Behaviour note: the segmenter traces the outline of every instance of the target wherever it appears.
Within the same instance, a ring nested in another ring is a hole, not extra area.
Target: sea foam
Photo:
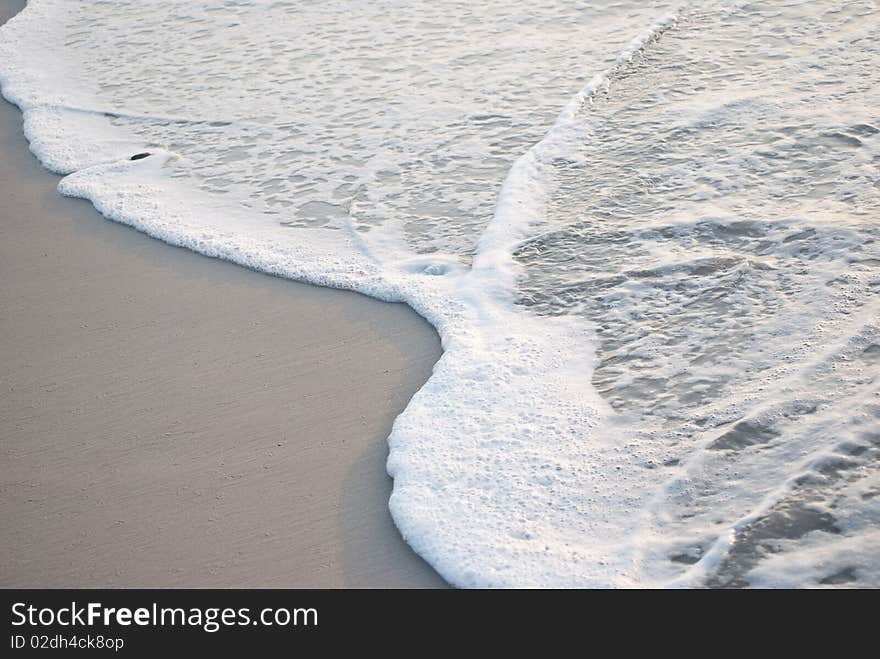
[[[61,193],[89,199],[102,214],[170,243],[280,276],[407,303],[437,328],[445,350],[431,377],[395,422],[390,438],[391,512],[406,541],[453,584],[463,586],[809,585],[877,582],[865,535],[877,521],[870,417],[876,409],[876,361],[858,362],[876,346],[876,253],[871,216],[878,206],[869,168],[877,148],[871,118],[863,111],[831,141],[851,148],[834,162],[848,189],[829,188],[828,200],[781,210],[765,201],[793,195],[774,169],[780,187],[748,194],[725,208],[724,199],[748,188],[738,172],[757,160],[746,131],[784,109],[795,126],[811,125],[811,118],[793,114],[811,74],[793,71],[781,102],[768,110],[766,92],[741,80],[729,35],[760,39],[751,68],[823,42],[822,25],[837,25],[852,43],[871,8],[832,2],[793,4],[786,14],[705,1],[682,8],[664,3],[487,3],[479,8],[435,3],[159,2],[76,3],[36,0],[0,30],[0,79],[4,96],[21,107],[30,147],[47,167],[62,174]],[[834,306],[824,317],[800,302],[786,305],[785,284]],[[708,129],[732,115],[743,120],[720,139]],[[812,135],[836,134],[832,120],[813,116]],[[792,137],[783,163],[806,158]],[[732,348],[727,370],[716,363],[725,342]],[[783,558],[788,555],[806,570],[800,582]],[[780,345],[792,335],[804,346],[785,352]],[[852,62],[825,62],[830,77]],[[838,335],[817,358],[815,343]],[[811,168],[804,180],[828,181]]]

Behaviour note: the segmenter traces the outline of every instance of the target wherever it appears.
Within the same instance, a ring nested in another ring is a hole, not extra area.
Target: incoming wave
[[[835,404],[856,401],[869,413],[871,378],[838,380],[838,363],[873,350],[871,316],[862,304],[872,284],[870,253],[863,252],[856,276],[840,267],[855,242],[868,235],[862,220],[840,227],[804,225],[790,218],[743,225],[715,213],[722,205],[707,182],[726,177],[723,195],[739,188],[728,161],[710,162],[719,139],[698,100],[711,96],[709,84],[738,79],[726,35],[760,27],[758,52],[772,59],[802,38],[813,48],[824,37],[796,12],[842,25],[857,39],[859,14],[827,15],[838,3],[792,5],[789,15],[754,9],[744,17],[711,4],[682,13],[660,3],[601,3],[575,10],[566,2],[487,2],[476,8],[415,1],[402,13],[374,3],[219,2],[81,3],[36,0],[0,30],[0,78],[5,96],[21,107],[31,148],[46,166],[66,174],[58,189],[90,200],[102,214],[170,243],[277,275],[407,303],[437,327],[445,351],[432,376],[394,423],[387,467],[395,482],[389,508],[406,541],[451,583],[462,586],[644,586],[742,583],[745,572],[765,585],[787,583],[772,561],[754,557],[773,534],[756,531],[782,494],[822,474],[843,455],[860,469],[875,451],[862,437],[821,453],[744,453],[748,479],[711,479],[737,446],[772,445],[782,433],[766,420],[800,415],[809,405],[807,394],[746,409],[748,378],[724,393],[732,405],[710,410],[695,440],[682,441],[674,421],[717,399],[706,378],[673,379],[662,370],[680,363],[676,351],[651,339],[683,336],[686,345],[722,345],[735,335],[702,331],[705,319],[739,317],[710,282],[748,280],[748,274],[776,272],[782,282],[807,266],[807,257],[782,268],[762,251],[769,239],[794,249],[831,243],[835,272],[855,315],[836,315],[865,322],[808,375],[840,392]],[[828,565],[829,555],[867,584],[873,579],[864,559],[867,481],[843,481],[854,513],[849,527],[799,500],[798,564]],[[666,107],[683,115],[664,118],[680,137],[706,134],[698,149],[679,151],[663,141],[668,159],[643,150],[667,130],[651,116]],[[762,107],[761,90],[747,88],[726,104],[731,114]],[[794,368],[776,351],[766,360],[796,383],[807,377],[799,353]],[[688,161],[702,167],[675,190],[660,179]],[[876,148],[868,119],[860,134],[825,140],[864,144],[858,158]],[[809,533],[833,528],[840,543],[833,552]],[[861,183],[852,184],[862,208],[875,200]],[[788,42],[772,43],[773,28],[796,30]],[[745,290],[732,288],[730,300],[755,294],[766,279]],[[813,268],[811,294],[829,288]],[[731,150],[742,147],[739,129],[728,132]],[[666,313],[682,318],[674,328],[658,322]],[[785,90],[798,105],[800,78]],[[830,428],[847,427],[849,417],[836,415]],[[655,377],[631,370],[646,360]],[[743,207],[762,208],[764,197],[754,196]],[[782,160],[800,158],[796,142]],[[742,116],[764,121],[772,112]],[[842,211],[819,203],[822,213]],[[750,374],[747,359],[735,365]]]

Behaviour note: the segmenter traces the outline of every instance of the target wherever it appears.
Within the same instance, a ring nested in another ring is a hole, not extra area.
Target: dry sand
[[[101,217],[86,201],[62,198],[56,190],[58,178],[44,171],[26,149],[18,109],[0,100],[0,569],[0,587],[172,586],[377,587],[441,586],[444,582],[403,543],[386,509],[392,483],[385,473],[386,439],[395,417],[428,376],[441,351],[435,332],[408,307],[381,303],[356,294],[312,287],[266,276],[164,244]],[[24,3],[0,0],[0,24]]]

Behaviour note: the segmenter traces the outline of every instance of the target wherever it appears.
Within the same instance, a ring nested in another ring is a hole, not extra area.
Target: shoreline
[[[429,324],[404,305],[276,278],[168,245],[103,217],[87,201],[62,197],[56,188],[59,177],[45,171],[26,147],[18,108],[0,99],[0,189],[5,200],[0,218],[0,257],[5,285],[0,290],[0,354],[4,363],[0,417],[2,452],[0,523],[4,526],[0,587],[202,586],[230,587],[443,587],[444,581],[404,543],[387,510],[392,485],[384,466],[391,424],[428,377],[440,353],[439,339]],[[1,2],[0,24],[16,13],[24,2]]]

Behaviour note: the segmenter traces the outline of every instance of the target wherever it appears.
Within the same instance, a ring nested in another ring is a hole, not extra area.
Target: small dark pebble
[[[133,161],[143,159],[150,156],[152,154],[147,152],[142,152],[144,153],[139,153],[134,155],[130,157],[130,160]]]

